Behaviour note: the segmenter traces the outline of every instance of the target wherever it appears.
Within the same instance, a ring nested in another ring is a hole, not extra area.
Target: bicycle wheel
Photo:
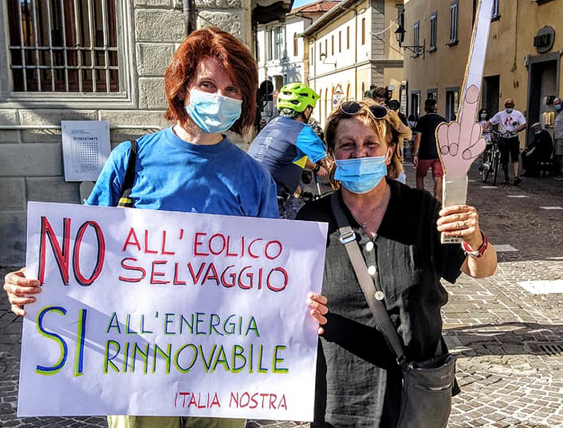
[[[492,169],[493,179],[493,186],[495,186],[497,181],[498,172],[500,165],[500,152],[496,151],[493,157],[492,164],[493,171]]]
[[[491,169],[492,164],[491,163],[491,155],[490,151],[487,151],[483,156],[483,160],[481,174],[482,182],[486,183]]]

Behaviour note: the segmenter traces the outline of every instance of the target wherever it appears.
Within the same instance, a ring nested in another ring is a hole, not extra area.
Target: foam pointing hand
[[[479,95],[479,89],[473,85],[467,89],[460,111],[459,120],[460,121],[440,124],[437,129],[437,139],[440,150],[442,162],[445,169],[445,174],[451,176],[459,176],[466,175],[475,159],[485,150],[486,142],[482,134],[482,128],[480,124],[475,121],[478,107]]]

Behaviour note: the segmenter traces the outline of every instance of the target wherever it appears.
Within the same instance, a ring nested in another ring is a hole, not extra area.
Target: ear
[[[184,105],[187,105],[189,102],[189,92],[185,85],[183,88],[179,90],[176,96],[179,100],[183,101]]]
[[[388,148],[385,160],[386,165],[388,165],[390,164],[394,154],[397,147],[397,146],[398,145],[394,144]]]

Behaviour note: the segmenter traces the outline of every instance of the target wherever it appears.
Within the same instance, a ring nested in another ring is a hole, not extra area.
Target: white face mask
[[[481,119],[486,119],[487,115],[487,113],[483,113],[480,115]]]
[[[510,114],[511,113],[513,112],[513,108],[505,108],[506,113]]]

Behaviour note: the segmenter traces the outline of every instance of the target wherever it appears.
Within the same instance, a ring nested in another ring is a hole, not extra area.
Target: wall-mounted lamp
[[[395,33],[395,34],[399,47],[406,49],[413,53],[416,56],[422,55],[424,60],[425,56],[425,40],[424,38],[423,45],[419,45],[405,46],[402,45],[404,41],[406,31],[400,23]]]
[[[336,66],[337,62],[335,61],[337,60],[329,61],[325,58],[327,58],[326,52],[325,54],[324,52],[320,54],[320,59],[323,64],[332,64]]]

